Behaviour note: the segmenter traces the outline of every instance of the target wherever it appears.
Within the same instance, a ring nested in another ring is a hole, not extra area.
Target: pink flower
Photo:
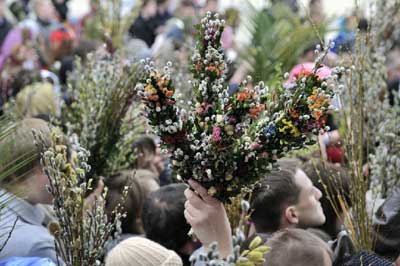
[[[289,77],[286,83],[291,83],[295,82],[295,79],[297,79],[303,76],[307,76],[312,73],[315,65],[314,63],[308,62],[309,63],[305,63],[299,64],[292,68],[291,73],[290,71]],[[331,70],[330,68],[323,65],[317,70],[316,74],[317,76],[320,80],[325,78],[331,75]]]
[[[262,147],[261,146],[259,143],[253,143],[250,145],[250,149],[252,150],[256,150]]]
[[[218,126],[214,126],[213,128],[212,139],[213,142],[217,142],[221,141],[221,131],[219,127]]]

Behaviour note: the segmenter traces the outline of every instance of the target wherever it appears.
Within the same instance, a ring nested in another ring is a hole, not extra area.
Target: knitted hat
[[[167,249],[157,243],[145,238],[141,237],[133,237],[125,240],[120,243],[110,251],[106,258],[106,266],[183,266],[182,261],[180,257],[173,251]]]
[[[47,122],[40,119],[32,118],[26,118],[26,119],[11,125],[8,131],[10,132],[6,135],[6,128],[4,135],[0,140],[0,152],[1,156],[0,165],[0,174],[4,176],[2,182],[6,183],[12,181],[11,178],[18,178],[14,181],[22,180],[26,177],[28,177],[30,172],[39,164],[40,152],[34,142],[35,140],[32,133],[32,129],[42,132],[46,145],[50,145],[50,130]]]

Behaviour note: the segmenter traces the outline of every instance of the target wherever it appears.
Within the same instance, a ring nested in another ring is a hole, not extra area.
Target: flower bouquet
[[[177,108],[174,96],[174,87],[171,81],[170,64],[166,66],[163,72],[159,72],[148,59],[145,68],[146,76],[138,89],[145,105],[145,113],[151,126],[160,137],[164,146],[171,154],[172,167],[179,179],[186,181],[193,178],[207,188],[209,193],[224,202],[241,192],[242,188],[252,185],[272,169],[277,159],[285,155],[288,151],[301,148],[314,142],[309,137],[310,133],[317,133],[325,127],[324,117],[330,108],[330,101],[333,95],[326,81],[327,77],[317,76],[317,71],[321,64],[317,62],[314,71],[301,73],[294,84],[271,90],[261,82],[253,87],[250,76],[241,83],[236,93],[229,95],[225,79],[226,65],[220,41],[225,22],[219,19],[217,14],[208,13],[197,28],[199,39],[192,58],[192,71],[194,79],[191,83],[195,97],[194,101],[190,102],[188,111]]]

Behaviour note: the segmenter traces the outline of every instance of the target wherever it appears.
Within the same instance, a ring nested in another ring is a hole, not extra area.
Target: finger
[[[199,194],[204,202],[208,204],[218,204],[219,202],[218,200],[208,194],[207,189],[203,187],[200,183],[197,182],[192,179],[191,179],[188,181],[190,186]]]
[[[194,222],[194,218],[185,208],[184,212],[184,216],[186,220],[189,224],[192,224]]]
[[[104,185],[105,187],[103,180],[104,179],[99,179],[98,184],[97,182],[97,186],[94,192],[93,193],[94,196],[100,196],[102,193],[104,189]]]
[[[191,205],[189,201],[186,201],[184,207],[185,205],[185,210],[186,210],[190,213],[192,217],[199,217],[201,215],[201,211],[193,206],[194,205]]]
[[[203,187],[200,183],[197,182],[192,179],[191,179],[188,181],[190,186],[203,198],[207,196],[208,196],[208,194],[207,189]]]
[[[184,192],[184,194],[186,198],[195,208],[200,209],[204,207],[204,202],[196,193],[189,189],[186,189]]]

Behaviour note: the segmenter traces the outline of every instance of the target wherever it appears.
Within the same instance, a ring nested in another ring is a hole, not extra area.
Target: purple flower
[[[213,142],[217,142],[221,141],[221,131],[219,127],[218,126],[214,126],[213,128],[212,139]]]

